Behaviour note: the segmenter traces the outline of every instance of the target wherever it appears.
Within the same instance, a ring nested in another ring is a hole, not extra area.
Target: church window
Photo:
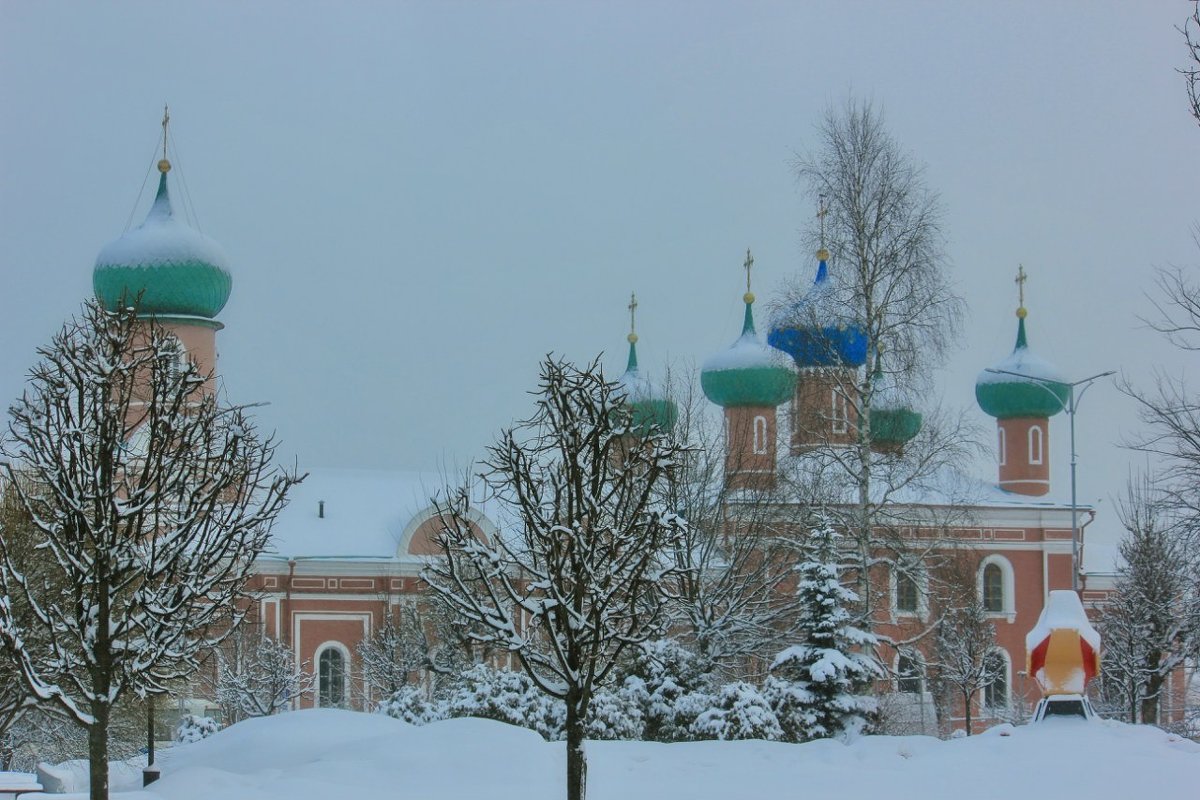
[[[921,665],[918,659],[907,653],[902,653],[898,656],[896,670],[896,679],[897,691],[903,693],[921,693],[923,689],[923,679]]]
[[[985,565],[983,572],[983,604],[986,611],[991,612],[1004,612],[1004,586],[1003,573],[999,565],[995,563]]]
[[[765,454],[768,452],[767,439],[767,419],[760,415],[753,418],[753,454]]]
[[[917,580],[907,572],[897,570],[895,575],[896,597],[895,607],[896,611],[906,613],[917,613],[919,609],[919,602],[920,594]]]
[[[1000,426],[998,429],[998,440],[999,464],[1002,466],[1006,465],[1006,430]]]
[[[989,681],[984,688],[984,702],[986,707],[994,711],[1007,708],[1009,699],[1008,661],[1000,651],[992,651],[984,658]]]
[[[832,414],[831,417],[831,431],[836,434],[843,434],[848,432],[849,428],[849,424],[848,403],[845,394],[838,388],[832,388],[831,393]]]
[[[340,708],[346,706],[346,655],[337,647],[331,645],[322,650],[318,658],[318,706],[323,707],[331,707]]]
[[[1041,427],[1036,425],[1030,428],[1028,436],[1029,460],[1029,464],[1043,464],[1043,441],[1044,435]]]

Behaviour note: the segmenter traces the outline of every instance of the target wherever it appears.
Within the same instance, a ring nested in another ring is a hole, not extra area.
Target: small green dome
[[[871,436],[873,441],[886,446],[897,446],[908,442],[918,434],[922,426],[923,418],[921,414],[910,408],[883,408],[871,410]]]
[[[924,418],[913,406],[906,395],[891,377],[884,374],[878,359],[874,377],[874,390],[870,414],[870,431],[872,442],[887,448],[898,448],[914,438],[920,431]]]
[[[752,296],[748,292],[742,334],[730,348],[711,357],[704,363],[701,373],[701,386],[707,398],[714,403],[725,408],[754,406],[763,407],[774,407],[788,400],[794,392],[797,380],[796,370],[791,361],[783,352],[763,343],[755,331],[752,310]]]
[[[676,404],[656,389],[648,378],[641,374],[638,368],[636,350],[636,337],[630,334],[629,353],[626,372],[616,381],[625,395],[625,401],[630,409],[634,431],[645,434],[655,427],[666,433],[671,433],[679,416]]]
[[[225,254],[217,243],[174,217],[167,186],[167,174],[164,170],[153,206],[142,224],[104,247],[97,257],[93,274],[94,291],[101,304],[110,311],[125,303],[131,303],[140,295],[139,313],[149,316],[188,316],[212,319],[222,310],[231,292],[232,280]]]
[[[1047,418],[1061,412],[1068,404],[1071,388],[1055,367],[1029,350],[1026,335],[1024,309],[1019,310],[1018,336],[1013,353],[990,369],[982,371],[977,378],[975,390],[978,404],[985,413],[999,419],[1024,417]]]

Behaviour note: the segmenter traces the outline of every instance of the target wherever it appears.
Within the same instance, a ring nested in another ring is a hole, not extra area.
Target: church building
[[[437,514],[429,499],[443,487],[437,474],[345,469],[312,469],[276,523],[272,547],[256,563],[257,616],[266,634],[286,643],[317,678],[312,691],[297,699],[298,707],[335,706],[368,709],[382,699],[382,689],[364,681],[357,646],[421,591],[421,566],[437,553]],[[927,545],[929,537],[942,537],[946,545],[969,552],[979,597],[997,633],[994,654],[1000,677],[974,701],[973,718],[987,722],[1019,716],[1013,710],[1037,700],[1036,688],[1023,671],[1025,634],[1034,626],[1050,590],[1071,588],[1086,529],[1095,512],[1078,508],[1079,540],[1073,557],[1071,508],[1050,487],[1050,418],[1063,411],[1070,389],[1057,371],[1031,350],[1026,308],[1018,307],[1013,353],[979,376],[974,389],[980,408],[997,421],[995,479],[973,481],[967,494],[909,493],[893,500],[914,510],[913,518],[969,496],[970,500],[952,528],[924,529],[916,523],[904,534]],[[732,347],[708,359],[700,376],[704,394],[724,412],[726,437],[725,478],[730,489],[747,491],[770,485],[785,471],[800,468],[815,451],[857,444],[859,398],[847,394],[853,376],[878,368],[879,354],[867,352],[865,333],[836,319],[820,319],[820,299],[831,283],[829,254],[821,249],[808,301],[812,315],[773,324],[765,342],[755,329],[748,254],[744,325]],[[140,312],[176,333],[185,352],[205,371],[218,372],[218,317],[233,288],[229,262],[219,246],[174,215],[170,198],[169,163],[163,158],[157,195],[144,223],[100,250],[93,273],[96,296],[108,308],[140,292]],[[921,431],[922,416],[880,371],[868,421],[878,456],[901,452]],[[887,574],[889,601],[875,613],[880,629],[899,642],[931,620],[919,564],[907,571]],[[917,729],[936,732],[925,715],[927,686],[918,649],[885,651],[894,677],[880,690],[908,701]],[[636,335],[630,332],[628,369],[620,379],[636,412],[670,430],[675,408],[637,368]],[[1086,574],[1080,585],[1085,603],[1102,598],[1111,581],[1092,587]],[[486,508],[473,520],[485,537],[496,531]]]

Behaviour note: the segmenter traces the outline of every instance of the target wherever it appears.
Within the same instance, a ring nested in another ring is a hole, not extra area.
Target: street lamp
[[[1077,458],[1075,439],[1075,416],[1079,401],[1093,382],[1101,378],[1113,375],[1116,371],[1107,371],[1073,382],[1057,381],[1002,369],[988,368],[986,372],[1019,377],[1032,382],[1058,398],[1048,384],[1066,385],[1069,389],[1069,398],[1066,410],[1070,417],[1071,481],[1072,545],[1072,572],[1071,579],[1073,591],[1079,592],[1079,538],[1076,478]],[[1077,394],[1076,390],[1078,386],[1084,386]]]

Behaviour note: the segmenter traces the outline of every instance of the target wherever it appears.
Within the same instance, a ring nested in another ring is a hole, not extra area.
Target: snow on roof
[[[1035,383],[1052,382],[1065,383],[1066,379],[1058,369],[1048,361],[1032,352],[1028,347],[1018,347],[1007,357],[994,365],[990,369],[1004,372],[993,372],[985,369],[977,378],[976,384],[1009,383]],[[1025,378],[1006,373],[1017,373]]]
[[[703,364],[702,369],[707,372],[716,372],[730,370],[750,369],[760,367],[776,367],[796,371],[793,360],[780,350],[766,345],[754,331],[747,331],[738,338],[732,346],[709,357]]]
[[[419,515],[430,507],[432,497],[442,492],[447,483],[456,484],[455,477],[432,472],[416,472],[351,469],[313,469],[303,482],[292,489],[289,502],[275,524],[267,555],[288,558],[388,559],[396,557],[402,534]]]

